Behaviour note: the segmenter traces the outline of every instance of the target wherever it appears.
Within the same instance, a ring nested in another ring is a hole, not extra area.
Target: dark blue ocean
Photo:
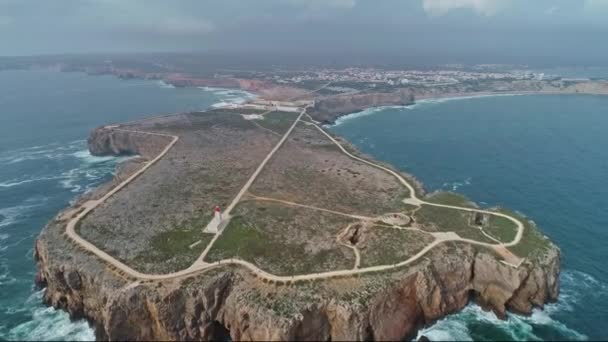
[[[608,97],[570,95],[566,96],[506,96],[421,102],[413,107],[368,110],[340,121],[332,130],[348,138],[364,151],[416,175],[428,190],[456,190],[485,205],[505,205],[528,215],[561,247],[563,253],[562,292],[559,301],[528,317],[511,315],[507,321],[502,321],[474,305],[421,331],[433,340],[448,339],[517,340],[608,339],[603,323],[608,315],[608,272],[602,263],[605,252],[604,241],[608,241]],[[157,81],[121,80],[112,77],[42,71],[1,71],[0,76],[0,340],[38,340],[91,339],[95,336],[85,321],[71,322],[65,313],[41,305],[41,293],[33,288],[35,269],[31,253],[34,239],[46,222],[78,195],[109,179],[119,159],[93,157],[85,150],[87,133],[96,126],[156,114],[202,109],[218,102],[238,101],[249,95],[243,92],[208,89],[174,89]]]
[[[0,71],[0,340],[94,340],[94,333],[85,321],[71,322],[65,313],[41,305],[42,293],[33,287],[35,267],[32,255],[34,240],[46,222],[78,195],[111,178],[115,165],[121,159],[110,157],[93,157],[87,152],[86,139],[89,132],[97,126],[114,122],[120,122],[151,115],[204,109],[215,103],[241,101],[251,95],[243,92],[217,89],[177,89],[157,81],[131,80],[125,81],[109,76],[89,76],[78,73],[64,73],[38,70],[34,71]]]
[[[447,317],[420,332],[433,340],[561,340],[608,339],[605,323],[608,319],[608,269],[605,263],[608,259],[608,103],[608,97],[585,95],[520,95],[422,101],[411,107],[372,109],[343,118],[330,130],[347,138],[364,152],[415,175],[428,191],[443,190],[460,192],[484,206],[504,205],[527,215],[562,249],[561,294],[557,303],[546,306],[544,311],[536,310],[530,318],[511,314],[505,322],[475,305],[469,305],[463,312]]]

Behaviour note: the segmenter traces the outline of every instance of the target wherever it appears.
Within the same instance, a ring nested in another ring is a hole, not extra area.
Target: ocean
[[[116,122],[121,122],[157,114],[202,110],[219,103],[243,101],[253,95],[242,91],[208,88],[175,88],[159,81],[141,80],[121,80],[111,76],[90,76],[80,73],[63,73],[42,70],[0,71],[0,340],[94,340],[94,332],[85,321],[71,321],[66,313],[44,306],[41,301],[42,292],[34,288],[35,266],[32,255],[35,238],[46,223],[77,196],[110,179],[116,165],[122,158],[91,156],[87,150],[86,139],[90,131],[98,126]]]
[[[608,253],[605,243],[608,239],[608,117],[608,96],[576,95],[521,95],[516,96],[492,96],[457,99],[423,100],[412,106],[369,109],[340,119],[330,130],[348,139],[364,152],[414,175],[423,182],[427,191],[443,190],[460,192],[485,207],[502,206],[514,209],[530,217],[562,250],[561,293],[557,302],[547,305],[544,310],[535,310],[531,316],[509,315],[505,321],[471,303],[462,312],[446,317],[419,332],[433,340],[608,340],[608,333],[603,325],[608,317],[608,270],[603,263]]]
[[[372,109],[343,118],[330,129],[350,140],[365,152],[413,174],[423,182],[427,190],[445,190],[461,192],[484,206],[503,205],[529,215],[563,252],[562,290],[559,300],[528,317],[511,315],[504,321],[472,304],[459,313],[445,318],[419,332],[435,340],[576,340],[608,338],[603,323],[608,315],[608,271],[602,265],[608,233],[608,152],[608,115],[608,97],[577,95],[525,95],[419,101],[415,106]],[[157,81],[121,80],[111,77],[35,70],[37,71],[0,71],[0,340],[91,340],[95,334],[85,321],[70,321],[66,313],[44,306],[41,302],[42,292],[34,288],[35,265],[32,256],[33,243],[45,223],[77,196],[111,178],[115,166],[122,158],[90,156],[85,145],[88,132],[97,126],[157,114],[204,109],[219,103],[241,101],[251,95],[240,91],[205,88],[177,89]]]

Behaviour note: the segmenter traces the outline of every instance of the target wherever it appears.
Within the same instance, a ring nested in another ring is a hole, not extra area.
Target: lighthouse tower
[[[221,220],[221,211],[219,206],[215,206],[214,211],[214,220],[218,221],[218,224]]]
[[[221,222],[221,211],[219,206],[215,206],[214,211],[214,215],[213,219],[209,223],[204,230],[204,232],[209,233],[217,233],[219,229],[219,226]]]

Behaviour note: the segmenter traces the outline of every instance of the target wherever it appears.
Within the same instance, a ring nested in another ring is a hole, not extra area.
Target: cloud
[[[145,1],[141,0],[88,0],[77,17],[82,25],[87,25],[81,21],[95,21],[97,25],[106,27],[116,31],[130,32],[146,34],[175,35],[198,35],[210,33],[216,29],[215,24],[209,20],[200,17],[199,13],[188,11],[178,6],[174,6],[168,2],[149,0]]]
[[[347,9],[352,8],[356,6],[356,0],[288,0],[288,2],[294,5],[303,6],[309,9],[336,8],[340,9],[338,8]]]
[[[0,27],[5,26],[7,26],[11,24],[12,23],[12,19],[10,17],[4,16],[0,16]]]
[[[422,0],[423,9],[429,14],[435,16],[442,16],[453,10],[460,9],[470,9],[476,12],[478,15],[491,16],[495,14],[509,2],[509,0]]]
[[[204,20],[180,17],[171,17],[162,19],[154,23],[125,24],[125,26],[135,31],[168,35],[195,35],[206,34],[214,31],[216,27],[213,23]]]
[[[585,11],[608,11],[608,0],[585,0],[584,7]]]
[[[559,7],[557,6],[552,6],[548,8],[544,11],[544,14],[549,15],[551,15],[555,13],[559,10]]]

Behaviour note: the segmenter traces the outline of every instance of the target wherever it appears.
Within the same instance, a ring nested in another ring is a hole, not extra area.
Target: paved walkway
[[[479,209],[454,206],[427,202],[418,198],[414,187],[409,183],[398,173],[388,168],[356,156],[349,152],[334,138],[315,123],[311,123],[330,140],[339,147],[341,151],[351,158],[387,172],[395,177],[404,186],[409,189],[410,195],[404,202],[418,206],[425,205],[448,208],[470,212],[478,212],[505,218],[516,224],[518,233],[512,242],[492,244],[462,238],[452,232],[431,233],[436,239],[412,257],[394,264],[360,268],[360,255],[355,247],[356,262],[353,269],[324,272],[291,276],[279,276],[271,274],[246,261],[232,258],[223,260],[213,263],[208,263],[203,260],[215,242],[221,235],[227,223],[218,231],[195,263],[186,269],[177,272],[166,274],[146,274],[136,271],[113,257],[79,236],[75,230],[78,223],[88,214],[130,183],[167,154],[167,152],[180,140],[178,136],[156,133],[121,129],[116,126],[110,128],[140,134],[156,135],[168,137],[172,140],[157,157],[147,163],[140,169],[107,193],[100,199],[87,201],[70,213],[77,213],[68,222],[66,226],[66,235],[79,245],[122,272],[127,275],[138,280],[160,280],[178,278],[204,272],[223,265],[240,265],[247,268],[253,273],[268,280],[281,282],[320,279],[390,270],[407,265],[416,261],[437,245],[449,241],[458,241],[492,248],[505,258],[503,263],[517,268],[524,260],[512,254],[507,248],[516,245],[522,239],[524,226],[519,220],[506,214]],[[225,211],[224,215],[229,221],[231,212],[256,179],[267,163],[286,140],[306,112],[307,106],[301,112],[292,125],[261,163]],[[348,216],[361,219],[370,219],[366,217],[336,212],[326,209],[273,199],[263,198],[257,198],[263,200],[270,200]]]

